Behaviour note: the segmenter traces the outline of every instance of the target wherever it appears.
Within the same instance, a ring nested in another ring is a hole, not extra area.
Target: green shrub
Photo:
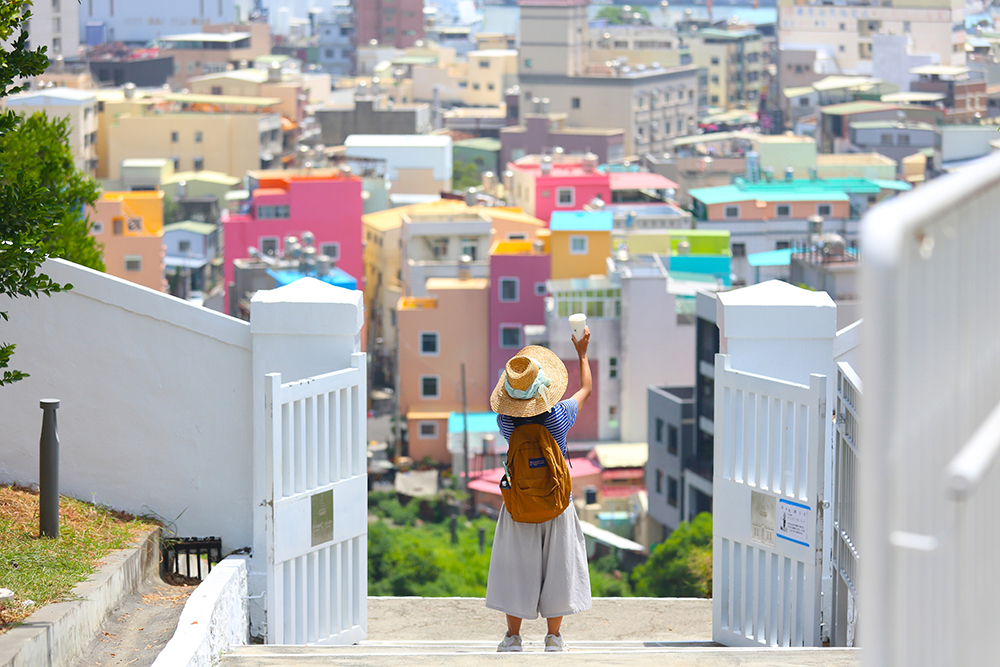
[[[631,575],[632,584],[636,595],[654,597],[707,597],[711,595],[712,585],[711,559],[712,553],[712,516],[706,512],[695,517],[690,523],[682,522],[666,541],[653,548],[647,561],[635,567]]]

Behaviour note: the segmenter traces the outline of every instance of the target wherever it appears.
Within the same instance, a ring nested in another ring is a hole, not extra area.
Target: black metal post
[[[40,505],[40,536],[44,537],[59,538],[59,486],[58,481],[59,447],[56,412],[60,404],[59,399],[41,399],[40,406],[43,411],[43,421],[40,442],[40,468],[39,483]]]

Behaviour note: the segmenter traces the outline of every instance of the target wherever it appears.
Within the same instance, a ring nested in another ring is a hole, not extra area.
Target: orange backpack
[[[500,484],[504,504],[514,521],[524,523],[541,523],[557,517],[569,506],[571,491],[571,476],[565,459],[558,444],[547,429],[539,423],[527,423],[516,427],[511,435],[508,448],[508,460],[505,466],[506,472]]]

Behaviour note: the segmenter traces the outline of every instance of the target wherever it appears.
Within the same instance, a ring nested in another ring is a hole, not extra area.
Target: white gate
[[[860,403],[862,394],[862,383],[850,364],[841,361],[837,366],[837,380],[835,413],[836,423],[834,461],[833,539],[832,560],[834,576],[839,578],[833,585],[834,646],[854,645],[853,607],[858,597],[857,583],[859,554],[858,549],[858,514],[860,485],[859,472]]]
[[[713,583],[713,640],[729,646],[821,646],[821,618],[823,465],[822,446],[826,413],[826,377],[811,374],[809,387],[732,370],[728,355],[716,355],[715,374],[715,403]]]
[[[266,454],[269,514],[266,523],[268,565],[267,602],[267,641],[271,644],[353,644],[367,637],[367,485],[365,354],[352,354],[352,368],[281,385],[280,374],[268,374],[265,388]]]
[[[871,210],[864,220],[862,288],[866,332],[862,356],[865,379],[865,413],[862,450],[863,612],[859,618],[864,644],[863,663],[874,666],[941,667],[997,664],[994,633],[1000,625],[998,549],[1000,544],[1000,382],[1000,263],[996,260],[1000,241],[1000,155],[995,154],[956,173],[934,180]]]

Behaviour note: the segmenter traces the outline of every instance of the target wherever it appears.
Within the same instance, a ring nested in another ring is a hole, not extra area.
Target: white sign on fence
[[[820,592],[822,569],[823,436],[826,405],[825,377],[812,374],[810,386],[801,385],[731,370],[728,355],[716,355],[715,384],[714,531],[713,639],[728,646],[821,646]]]
[[[266,524],[268,567],[267,608],[267,642],[273,644],[351,644],[367,637],[367,482],[365,354],[352,355],[352,368],[282,385],[279,373],[267,375],[265,393],[268,512]]]

